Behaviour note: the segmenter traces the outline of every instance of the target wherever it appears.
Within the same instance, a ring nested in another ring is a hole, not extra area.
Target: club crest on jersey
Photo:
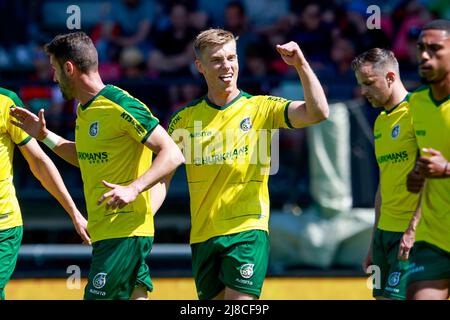
[[[392,129],[391,134],[391,138],[393,139],[397,139],[400,133],[400,124],[395,125]]]
[[[98,125],[98,121],[94,122],[89,126],[89,135],[92,137],[96,137],[98,134],[98,129],[99,131]]]
[[[248,132],[252,127],[252,125],[250,117],[248,117],[244,119],[240,122],[240,129],[244,132]]]
[[[251,277],[252,277],[254,271],[253,270],[254,264],[243,264],[240,269],[240,273],[243,278],[247,279]]]
[[[104,287],[106,283],[106,277],[107,273],[97,273],[94,278],[92,282],[93,286],[97,289],[100,289]]]
[[[394,272],[389,275],[388,282],[389,286],[393,287],[397,285],[400,281],[401,272]]]

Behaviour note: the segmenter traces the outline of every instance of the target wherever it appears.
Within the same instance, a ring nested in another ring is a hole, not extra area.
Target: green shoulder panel
[[[128,94],[123,90],[119,88],[114,86],[108,85],[101,93],[102,96],[110,100],[124,109],[140,123],[147,131],[151,131],[160,121],[153,115],[148,107],[143,103],[137,99]]]
[[[7,97],[13,101],[14,105],[22,107],[24,107],[24,105],[22,101],[15,92],[9,90],[4,88],[0,87],[0,95],[6,96]]]

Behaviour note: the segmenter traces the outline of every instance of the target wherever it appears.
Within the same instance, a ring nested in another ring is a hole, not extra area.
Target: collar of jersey
[[[211,101],[209,99],[206,94],[205,96],[205,100],[208,106],[209,106],[215,109],[219,110],[223,110],[227,108],[233,104],[240,98],[242,97],[244,91],[240,90],[239,94],[230,102],[222,107],[215,104]]]
[[[87,108],[88,108],[91,103],[107,89],[110,89],[108,88],[112,85],[107,85],[102,89],[93,97],[85,104],[83,106],[80,102],[80,107],[83,111]]]
[[[408,92],[407,94],[402,101],[401,101],[393,107],[393,108],[389,110],[385,110],[385,112],[387,115],[391,113],[396,109],[397,109],[397,107],[401,105],[403,102],[408,101],[411,94],[411,93]]]
[[[439,100],[439,101],[434,98],[432,92],[431,87],[429,87],[429,96],[432,101],[435,105],[437,107],[438,107],[449,99],[450,99],[450,95],[449,95],[441,100]]]

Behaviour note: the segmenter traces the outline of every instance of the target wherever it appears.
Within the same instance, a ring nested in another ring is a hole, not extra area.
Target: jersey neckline
[[[106,85],[93,97],[85,104],[83,106],[80,102],[80,107],[83,111],[90,106],[91,103],[99,96],[108,88],[112,86],[108,84],[109,85]]]
[[[205,102],[206,100],[207,105],[215,109],[220,110],[224,110],[233,104],[240,98],[243,96],[243,91],[241,90],[239,90],[239,94],[231,101],[223,106],[222,107],[215,104],[209,99],[207,95],[204,96]]]

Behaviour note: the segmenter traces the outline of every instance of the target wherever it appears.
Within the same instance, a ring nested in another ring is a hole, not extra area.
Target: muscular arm
[[[46,155],[35,140],[31,139],[29,142],[19,148],[21,152],[27,161],[33,174],[49,192],[55,197],[72,219],[77,231],[85,242],[89,243],[90,241],[86,229],[87,222],[78,210],[69,193],[56,167],[49,157]]]
[[[286,44],[277,46],[277,50],[285,62],[289,65],[294,66],[299,76],[304,91],[305,101],[294,101],[289,105],[288,116],[290,123],[296,128],[300,128],[320,122],[328,118],[329,112],[327,100],[323,89],[318,79],[309,65],[304,56],[297,43],[293,42],[290,42]]]
[[[381,198],[380,184],[378,186],[375,198],[375,205],[374,203],[375,211],[375,216],[374,225],[372,231],[370,243],[368,251],[363,263],[363,270],[366,271],[369,266],[373,263],[373,245],[374,237],[376,230],[377,230],[380,216],[382,199]]]
[[[11,116],[13,116],[15,120],[11,120],[11,123],[21,128],[30,135],[40,141],[44,141],[51,131],[47,129],[43,109],[40,110],[38,116],[26,109],[18,107],[13,107],[10,111]],[[77,167],[79,167],[75,143],[58,136],[58,142],[52,151],[69,163]]]

